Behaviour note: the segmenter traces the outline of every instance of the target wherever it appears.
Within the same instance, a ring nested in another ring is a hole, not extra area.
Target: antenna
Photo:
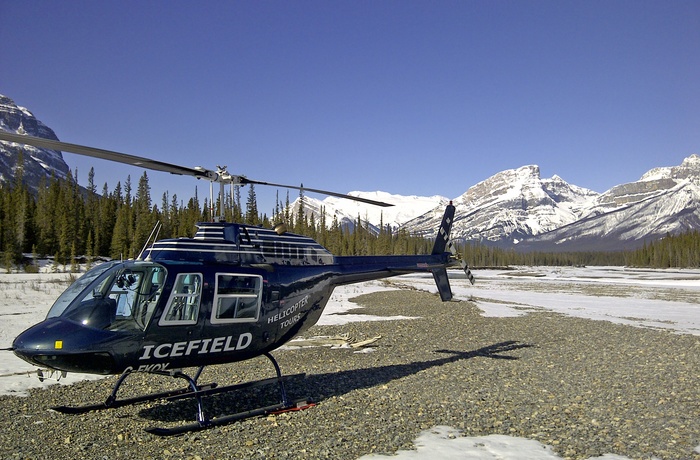
[[[139,255],[136,260],[143,260],[141,257],[150,243],[151,247],[157,239],[159,232],[162,227],[162,223],[159,221],[157,221],[153,229]],[[149,253],[145,260],[150,262],[151,258],[151,253]]]

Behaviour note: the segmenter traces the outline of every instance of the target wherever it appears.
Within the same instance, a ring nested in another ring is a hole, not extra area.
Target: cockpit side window
[[[198,273],[182,273],[177,275],[173,289],[163,314],[158,324],[162,326],[175,325],[193,325],[197,323],[199,312],[201,296],[202,278],[202,274]]]
[[[116,314],[113,328],[118,329],[128,328],[130,324],[135,324],[139,330],[144,330],[149,323],[154,313],[162,291],[166,273],[161,266],[152,265],[126,271],[117,276],[109,291],[106,299],[116,302]]]
[[[239,322],[252,322],[257,321],[261,305],[262,277],[258,275],[236,274],[219,274],[217,276],[214,304],[212,311],[211,322],[215,324]]]

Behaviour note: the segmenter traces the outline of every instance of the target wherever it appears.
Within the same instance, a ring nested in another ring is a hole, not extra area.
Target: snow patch
[[[461,431],[447,426],[436,426],[428,430],[421,432],[414,442],[415,450],[400,450],[394,455],[371,454],[361,457],[357,460],[383,459],[410,460],[535,460],[559,460],[563,457],[556,455],[552,447],[533,440],[503,435],[491,435],[476,437],[463,437]],[[612,454],[608,454],[588,460],[628,460],[630,458]]]

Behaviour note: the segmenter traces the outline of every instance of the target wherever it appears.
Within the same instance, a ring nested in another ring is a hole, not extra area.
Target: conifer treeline
[[[668,234],[663,238],[649,243],[645,242],[641,248],[634,250],[599,252],[594,251],[576,252],[541,252],[535,251],[522,253],[511,250],[477,244],[468,244],[460,250],[464,255],[464,260],[468,261],[472,266],[480,267],[516,265],[538,266],[583,266],[587,265],[604,266],[626,266],[656,268],[700,268],[700,232],[694,230],[676,236]]]
[[[89,173],[87,191],[79,186],[76,175],[70,175],[64,180],[53,178],[40,182],[36,196],[31,193],[23,182],[23,170],[19,166],[16,170],[12,185],[0,187],[0,248],[4,255],[4,266],[21,262],[23,253],[31,253],[41,256],[54,256],[57,263],[68,264],[83,256],[89,258],[98,256],[131,258],[138,254],[157,221],[163,222],[162,237],[172,237],[178,235],[192,235],[195,222],[203,220],[203,213],[196,198],[189,200],[186,205],[179,203],[175,195],[170,201],[165,193],[161,207],[152,205],[146,172],[140,179],[134,193],[129,176],[123,186],[120,181],[111,192],[105,183],[100,196],[94,183],[94,170]]]
[[[83,257],[89,259],[99,256],[117,258],[132,258],[138,255],[158,220],[162,225],[158,238],[170,238],[194,235],[195,223],[209,219],[209,203],[205,199],[202,207],[196,194],[185,203],[164,192],[160,205],[152,204],[147,174],[141,176],[134,192],[129,176],[123,186],[120,181],[111,192],[106,183],[99,194],[94,183],[94,170],[89,173],[87,191],[79,186],[76,173],[63,180],[53,178],[40,184],[37,195],[31,194],[23,180],[22,167],[17,167],[12,185],[0,187],[0,249],[4,255],[3,264],[6,268],[21,262],[23,253],[31,253],[41,256],[53,256],[58,263],[69,264]],[[677,267],[700,267],[700,232],[694,231],[676,236],[668,235],[661,240],[647,243],[638,250],[613,252],[525,253],[477,244],[460,245],[458,249],[471,267],[519,265],[623,265],[660,268]],[[329,226],[324,212],[320,218],[305,213],[303,201],[296,211],[292,211],[287,192],[286,203],[281,203],[278,196],[273,214],[274,223],[284,222],[291,231],[310,236],[336,255],[424,254],[431,252],[432,242],[401,229],[396,232],[380,222],[378,234],[369,230],[370,226],[358,216],[353,227],[342,225],[335,216]],[[265,214],[259,214],[254,186],[250,185],[244,209],[237,187],[233,196],[227,196],[228,204],[225,220],[269,227],[272,223]]]
[[[700,231],[694,230],[677,235],[673,235],[667,234],[663,239],[648,243],[644,243],[643,247],[636,251],[631,252],[626,260],[628,265],[659,268],[680,267],[700,267]]]
[[[21,263],[25,253],[54,257],[57,263],[67,265],[84,258],[91,259],[98,256],[124,259],[136,257],[140,253],[157,221],[163,225],[157,237],[161,239],[195,235],[197,222],[210,220],[208,199],[202,207],[196,194],[185,203],[179,201],[176,195],[163,194],[160,205],[152,203],[147,173],[142,175],[134,192],[129,176],[124,184],[120,182],[110,191],[106,183],[99,194],[94,182],[94,170],[90,170],[86,190],[79,186],[77,172],[68,176],[66,180],[52,178],[39,184],[37,195],[33,195],[23,181],[23,169],[17,166],[11,186],[0,186],[0,250],[3,254],[2,264],[6,267]],[[319,222],[305,214],[302,206],[297,213],[292,213],[288,194],[286,203],[276,202],[275,223],[284,222],[291,231],[312,236],[336,255],[407,254],[423,253],[429,250],[430,243],[422,238],[409,236],[404,230],[395,235],[386,227],[376,236],[367,230],[369,226],[357,219],[354,232],[334,220],[328,229],[324,218]],[[266,214],[258,212],[255,188],[250,184],[244,208],[241,204],[240,190],[235,188],[234,196],[227,196],[228,204],[224,218],[228,221],[270,227],[271,223]]]

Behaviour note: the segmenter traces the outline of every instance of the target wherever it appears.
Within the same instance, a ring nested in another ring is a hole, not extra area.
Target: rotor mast
[[[221,222],[225,220],[228,200],[226,200],[225,185],[228,182],[231,186],[231,195],[233,192],[233,185],[234,187],[233,177],[227,172],[227,166],[223,166],[217,165],[217,177],[215,181],[210,181],[210,217],[213,222]],[[219,182],[219,192],[218,215],[215,214],[216,210],[214,199],[214,182]]]

